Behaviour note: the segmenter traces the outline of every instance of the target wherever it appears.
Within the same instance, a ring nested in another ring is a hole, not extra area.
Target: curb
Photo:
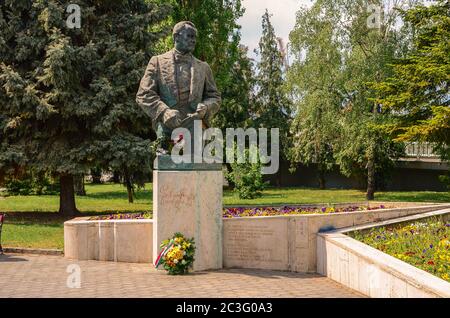
[[[6,253],[14,253],[27,254],[31,254],[48,255],[63,256],[64,254],[63,250],[55,249],[39,249],[23,248],[3,247],[3,252]]]

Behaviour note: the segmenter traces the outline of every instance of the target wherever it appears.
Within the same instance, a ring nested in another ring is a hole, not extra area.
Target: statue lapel
[[[204,88],[199,86],[200,81],[201,83],[201,65],[200,61],[195,58],[193,58],[191,69],[191,78],[190,91],[189,102],[190,102],[194,101],[199,95],[199,91]],[[197,85],[194,84],[197,83]]]
[[[178,88],[176,80],[176,76],[175,63],[172,50],[161,56],[161,62],[160,69],[162,77],[162,80],[165,86],[167,86],[168,90],[172,96],[174,100],[178,102],[179,96],[178,92]]]

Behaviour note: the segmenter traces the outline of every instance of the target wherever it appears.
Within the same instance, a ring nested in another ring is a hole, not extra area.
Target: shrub
[[[234,184],[234,192],[238,194],[240,199],[253,199],[262,196],[262,192],[266,187],[268,183],[263,181],[263,177],[261,171],[262,164],[259,155],[258,149],[256,147],[251,150],[256,152],[257,162],[253,163],[246,159],[244,163],[236,163],[238,162],[231,163],[231,172],[226,172],[226,178],[229,182]],[[250,151],[247,148],[245,151],[245,159],[249,158]]]
[[[29,195],[33,192],[33,188],[32,181],[30,178],[22,179],[17,179],[13,178],[11,179],[7,179],[6,183],[5,181],[5,186],[9,195]]]
[[[59,183],[56,182],[52,182],[52,178],[48,175],[44,173],[32,173],[27,173],[19,177],[15,176],[10,176],[5,178],[5,187],[7,190],[8,195],[31,195],[33,194],[38,195],[59,194]]]

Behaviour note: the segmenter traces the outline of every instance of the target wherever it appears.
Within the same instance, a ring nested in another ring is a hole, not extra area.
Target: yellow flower
[[[441,247],[447,247],[445,246],[450,245],[450,241],[446,239],[442,239],[439,243],[438,246]]]

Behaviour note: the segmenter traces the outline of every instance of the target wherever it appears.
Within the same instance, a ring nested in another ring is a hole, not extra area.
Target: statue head
[[[180,52],[184,54],[185,53],[191,53],[194,51],[196,42],[197,30],[192,22],[188,21],[181,21],[174,26],[173,31],[173,37],[175,45],[175,49]]]

